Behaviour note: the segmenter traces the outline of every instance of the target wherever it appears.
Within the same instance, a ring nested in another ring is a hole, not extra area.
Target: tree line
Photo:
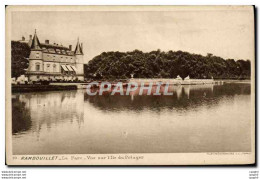
[[[134,78],[175,78],[179,75],[182,79],[188,76],[193,79],[208,79],[213,77],[215,79],[250,79],[251,71],[251,64],[249,60],[244,60],[224,59],[209,53],[205,56],[181,51],[170,51],[166,52],[159,50],[146,53],[139,50],[135,50],[130,52],[104,52],[94,58],[84,67],[85,77],[89,79],[125,79],[130,78],[133,73]]]
[[[210,54],[204,56],[181,51],[172,51],[164,52],[160,50],[153,51],[146,53],[139,50],[135,50],[130,52],[104,52],[92,59],[89,63],[84,65],[84,70],[85,78],[90,79],[129,79],[133,73],[134,78],[175,78],[179,75],[183,78],[189,76],[194,79],[205,79],[209,78],[220,79],[250,79],[251,71],[251,64],[249,60],[242,60],[226,59]],[[18,77],[24,74],[29,65],[29,61],[28,60],[30,52],[30,48],[28,44],[15,41],[11,41],[11,69],[12,77]]]

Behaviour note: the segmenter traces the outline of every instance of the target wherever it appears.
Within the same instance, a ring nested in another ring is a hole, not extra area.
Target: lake
[[[250,91],[251,85],[247,83],[225,83],[223,84],[170,86],[169,90],[173,92],[173,96],[166,96],[138,95],[138,93],[132,93],[128,96],[106,94],[102,95],[89,96],[84,89],[79,90],[46,92],[14,93],[12,96],[12,138],[13,154],[95,154],[122,153],[178,153],[183,152],[187,153],[202,152],[251,152],[251,93]]]

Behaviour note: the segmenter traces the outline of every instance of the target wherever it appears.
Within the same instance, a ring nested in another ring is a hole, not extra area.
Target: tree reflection
[[[223,97],[232,98],[236,95],[250,95],[250,84],[235,84],[229,83],[222,85],[194,85],[174,86],[170,86],[169,91],[174,93],[172,96],[158,95],[160,96],[148,95],[139,95],[138,91],[133,93],[129,95],[112,95],[108,93],[101,95],[90,96],[85,93],[84,96],[84,100],[95,106],[102,110],[112,111],[123,110],[131,110],[140,111],[146,109],[154,110],[155,111],[159,111],[162,109],[177,109],[187,110],[191,108],[194,109],[203,105],[210,107],[215,104],[219,103],[220,99]]]
[[[26,105],[25,102],[21,102],[18,97],[14,97],[16,98],[12,98],[12,133],[14,134],[19,132],[26,131],[30,129],[32,123],[31,120],[30,112],[29,111],[25,106]]]

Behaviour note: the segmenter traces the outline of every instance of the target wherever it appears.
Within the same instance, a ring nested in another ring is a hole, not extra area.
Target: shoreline
[[[21,93],[32,92],[38,92],[53,91],[57,91],[72,90],[76,90],[78,89],[76,85],[45,85],[37,85],[25,84],[19,85],[12,85],[11,89],[12,91],[12,93],[18,93],[23,92]]]
[[[21,93],[31,92],[35,92],[56,91],[74,90],[81,89],[86,89],[87,85],[91,83],[92,82],[87,82],[85,83],[52,83],[48,85],[32,84],[22,84],[16,85],[18,84],[12,84],[12,93],[16,93],[23,92]],[[148,86],[151,81],[153,83],[153,87],[158,82],[169,82],[169,85],[202,85],[213,84],[211,85],[217,84],[232,83],[236,83],[251,84],[251,80],[217,80],[205,79],[207,80],[201,79],[182,80],[166,79],[152,79],[154,80],[146,79],[139,79],[141,80],[137,80],[131,81],[133,80],[128,80],[127,82],[123,82],[123,87],[125,87],[129,84],[127,83],[136,82],[139,86],[142,82],[146,87],[147,84]],[[113,88],[117,82],[118,81],[112,80],[108,81],[97,81],[98,85],[92,85],[91,89],[92,88],[100,88],[100,84],[103,82],[107,82],[112,84]]]

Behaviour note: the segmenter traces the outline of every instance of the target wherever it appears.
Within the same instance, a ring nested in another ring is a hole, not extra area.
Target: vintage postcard
[[[6,6],[6,165],[247,165],[255,163],[255,45],[254,6]]]

